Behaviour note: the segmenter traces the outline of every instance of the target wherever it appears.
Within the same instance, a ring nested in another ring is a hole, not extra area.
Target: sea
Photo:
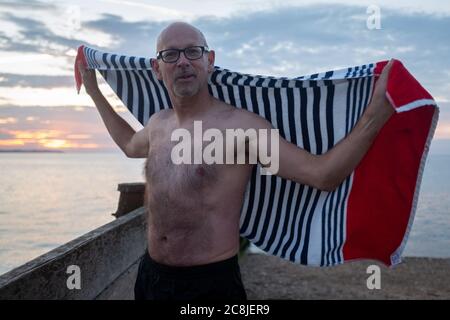
[[[144,182],[143,168],[145,159],[130,159],[118,152],[99,152],[85,153],[75,152],[53,153],[0,153],[0,275],[30,260],[113,220],[112,214],[117,210],[119,195],[117,188],[119,183]],[[403,256],[450,258],[450,150],[447,154],[429,154],[423,176],[415,219]]]

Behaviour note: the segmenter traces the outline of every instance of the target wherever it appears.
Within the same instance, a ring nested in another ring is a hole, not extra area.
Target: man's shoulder
[[[157,119],[166,119],[172,117],[174,114],[174,110],[172,109],[163,109],[159,111],[155,113],[154,113],[152,117],[155,117]]]
[[[258,114],[241,108],[233,107],[232,116],[233,121],[237,127],[245,129],[253,128],[257,129],[262,128],[269,126],[269,124],[267,120]]]
[[[239,108],[227,103],[216,98],[214,98],[216,104],[219,108],[220,112],[225,113],[227,117],[239,119],[241,117],[243,117],[247,119],[250,118],[258,117],[258,115],[254,113],[241,108]]]
[[[151,115],[148,121],[146,126],[149,127],[153,127],[159,125],[162,121],[167,120],[169,120],[174,114],[174,110],[172,109],[163,109],[159,111],[154,113],[155,114]]]

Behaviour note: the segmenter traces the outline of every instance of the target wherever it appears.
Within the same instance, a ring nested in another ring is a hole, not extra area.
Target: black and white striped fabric
[[[373,73],[375,64],[368,64],[340,70],[309,75],[292,79],[243,74],[216,67],[209,80],[209,91],[215,97],[238,108],[243,108],[258,114],[270,121],[285,139],[314,154],[325,153],[350,132],[368,105],[374,85]],[[325,192],[275,176],[261,175],[259,166],[254,169],[248,184],[240,221],[240,234],[266,252],[294,262],[307,265],[328,266],[343,263],[343,246],[346,239],[346,206],[353,175],[349,176],[334,192]],[[119,55],[103,52],[87,47],[82,47],[88,68],[97,69],[134,116],[144,125],[154,113],[172,106],[167,91],[152,70],[149,58]]]

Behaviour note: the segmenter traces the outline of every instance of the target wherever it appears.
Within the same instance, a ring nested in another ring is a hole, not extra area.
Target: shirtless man
[[[94,71],[80,68],[87,93],[91,96],[112,138],[124,153],[131,158],[146,158],[146,205],[148,209],[148,249],[140,265],[135,288],[136,299],[167,299],[228,298],[247,299],[241,279],[237,258],[239,246],[239,218],[245,191],[252,169],[253,164],[174,164],[171,158],[171,151],[175,143],[170,139],[174,129],[183,128],[193,132],[194,121],[202,121],[203,131],[209,128],[226,129],[272,129],[271,124],[259,115],[228,105],[212,97],[208,91],[207,80],[214,67],[215,52],[208,49],[205,37],[198,29],[186,23],[177,22],[169,25],[161,32],[157,40],[157,59],[152,59],[152,67],[168,91],[174,109],[161,111],[153,115],[142,130],[135,132],[127,122],[117,115],[99,90]],[[371,102],[351,133],[334,147],[323,155],[313,155],[280,137],[279,142],[279,176],[326,191],[334,190],[355,168],[371,145],[378,132],[394,112],[385,96],[387,76],[392,64],[388,64],[377,83]]]

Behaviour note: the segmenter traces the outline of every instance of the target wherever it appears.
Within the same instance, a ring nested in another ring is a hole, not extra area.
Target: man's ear
[[[209,73],[213,72],[214,68],[215,56],[215,52],[214,50],[210,50],[208,53],[208,71]]]
[[[158,80],[161,80],[162,82],[162,78],[161,73],[159,67],[159,61],[156,59],[155,58],[151,58],[151,66],[154,72],[156,73]]]

